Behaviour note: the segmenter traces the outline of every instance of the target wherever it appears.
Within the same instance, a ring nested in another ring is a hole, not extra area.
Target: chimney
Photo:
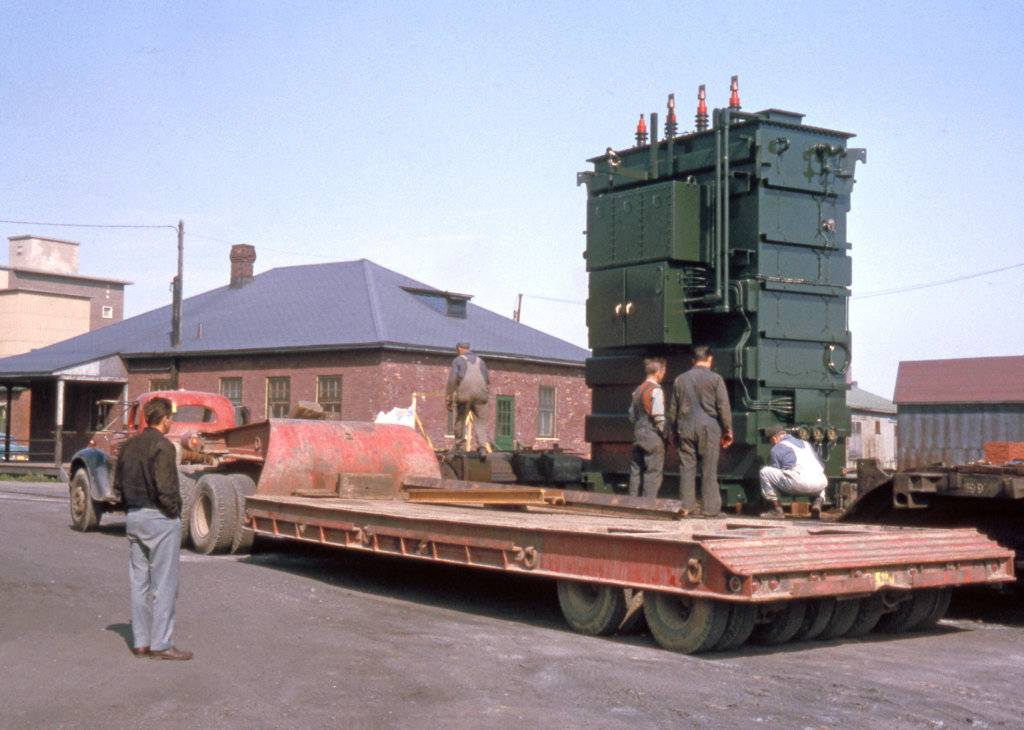
[[[253,279],[253,265],[256,259],[255,247],[250,244],[234,244],[230,250],[231,273],[230,288],[240,288],[246,285]]]

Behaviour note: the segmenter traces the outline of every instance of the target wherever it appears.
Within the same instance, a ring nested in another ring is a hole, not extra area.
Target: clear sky
[[[707,83],[712,107],[727,104],[729,76],[739,73],[744,109],[783,108],[803,112],[809,124],[856,132],[852,145],[868,148],[868,164],[859,167],[848,228],[855,271],[851,316],[854,378],[867,389],[890,397],[899,360],[1024,353],[1024,267],[941,286],[869,298],[868,294],[1024,263],[1024,150],[1020,120],[1024,111],[1024,2],[664,2],[660,3],[540,2],[0,2],[0,220],[186,225],[185,296],[228,283],[230,242],[250,242],[257,248],[256,269],[365,257],[435,287],[473,294],[475,303],[510,316],[518,293],[525,293],[522,322],[585,346],[584,189],[575,187],[575,173],[607,147],[629,147],[638,114],[663,111],[667,93],[676,92],[683,129],[690,128],[697,84]],[[127,314],[136,314],[167,303],[177,254],[174,231],[79,229],[0,224],[0,237],[31,233],[80,241],[81,273],[128,279]]]

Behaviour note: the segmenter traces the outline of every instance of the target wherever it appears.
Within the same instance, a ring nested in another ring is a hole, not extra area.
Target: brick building
[[[8,264],[0,268],[0,358],[23,353],[121,321],[123,317],[124,289],[129,282],[102,277],[85,276],[79,273],[79,246],[78,242],[28,235],[9,237]],[[29,436],[30,395],[26,387],[0,389],[0,460],[6,457],[7,414],[11,412],[10,431],[12,447],[20,450]]]
[[[0,383],[29,384],[39,405],[32,413],[32,436],[59,429],[65,456],[85,442],[96,424],[97,399],[135,396],[144,391],[167,387],[176,379],[179,387],[220,392],[247,409],[253,419],[286,415],[299,400],[315,401],[344,420],[371,420],[378,412],[409,405],[417,393],[417,411],[434,445],[451,444],[451,422],[444,405],[443,390],[456,341],[469,341],[491,368],[490,430],[499,448],[552,446],[584,452],[583,423],[590,406],[584,378],[586,350],[471,304],[469,295],[438,290],[366,260],[277,268],[253,277],[254,248],[242,244],[232,248],[230,284],[190,298],[183,303],[180,345],[170,346],[171,307],[161,308],[94,332],[0,362]],[[63,419],[54,425],[54,412]]]

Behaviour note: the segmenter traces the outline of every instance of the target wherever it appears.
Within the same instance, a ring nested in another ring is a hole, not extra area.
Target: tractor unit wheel
[[[181,499],[181,510],[180,514],[181,528],[181,546],[186,547],[189,541],[190,531],[191,512],[195,501],[197,489],[197,483],[195,479],[179,470],[178,476],[179,482],[179,491]]]
[[[557,582],[557,595],[562,614],[572,629],[582,634],[601,636],[612,634],[620,627],[627,612],[626,594],[622,588],[591,583],[563,580]]]
[[[929,616],[935,608],[939,597],[940,591],[936,589],[921,589],[913,591],[908,599],[898,604],[895,610],[881,617],[878,626],[879,631],[887,633],[904,633],[917,630]]]
[[[713,647],[713,651],[728,651],[736,649],[743,645],[749,638],[755,627],[759,610],[754,604],[736,603],[730,606],[728,619],[724,630],[718,642]]]
[[[655,592],[645,592],[644,611],[648,626],[657,643],[665,649],[690,654],[709,650],[717,644],[725,630],[730,614],[730,607],[724,602],[709,599]]]
[[[838,601],[831,617],[820,637],[823,640],[835,639],[846,635],[856,620],[860,609],[861,599],[849,599],[851,600]]]
[[[831,619],[837,604],[836,600],[831,598],[811,600],[807,602],[807,608],[803,622],[797,633],[793,638],[794,641],[808,641],[816,639],[822,635]]]
[[[73,529],[83,532],[94,530],[98,526],[100,517],[100,510],[91,497],[90,479],[87,470],[83,467],[75,472],[69,485],[69,500],[71,523]]]
[[[806,601],[788,601],[764,622],[755,626],[750,638],[751,643],[772,646],[788,642],[794,638],[802,626],[806,615],[807,605]]]
[[[254,494],[256,490],[255,480],[244,474],[232,474],[228,477],[235,491],[238,523],[230,548],[230,554],[247,554],[251,551],[255,536],[255,532],[244,523],[245,510],[245,497]]]
[[[198,552],[206,555],[225,552],[231,547],[239,526],[238,509],[238,499],[233,485],[227,475],[219,474],[206,474],[200,478],[197,485],[196,496],[190,518],[190,532],[194,549]]]

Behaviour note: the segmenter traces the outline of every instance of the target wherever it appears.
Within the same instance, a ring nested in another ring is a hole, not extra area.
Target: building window
[[[547,386],[541,385],[539,389],[538,418],[538,436],[542,438],[551,438],[555,436],[555,388],[552,386]]]
[[[267,417],[280,418],[287,417],[290,410],[290,377],[267,377]]]
[[[853,432],[859,436],[861,434],[862,426],[861,422],[858,420],[853,421]]]
[[[879,420],[875,420],[875,434],[880,436],[881,432],[881,421]]]
[[[319,376],[317,383],[317,401],[323,409],[325,413],[335,414],[340,416],[341,412],[342,384],[342,380],[341,376]]]
[[[220,380],[220,394],[228,399],[235,406],[239,406],[243,405],[242,392],[242,377],[222,377]]]
[[[102,318],[107,319],[113,319],[113,306],[103,306],[101,312]]]
[[[150,384],[149,391],[163,391],[171,389],[171,379],[151,379]]]

